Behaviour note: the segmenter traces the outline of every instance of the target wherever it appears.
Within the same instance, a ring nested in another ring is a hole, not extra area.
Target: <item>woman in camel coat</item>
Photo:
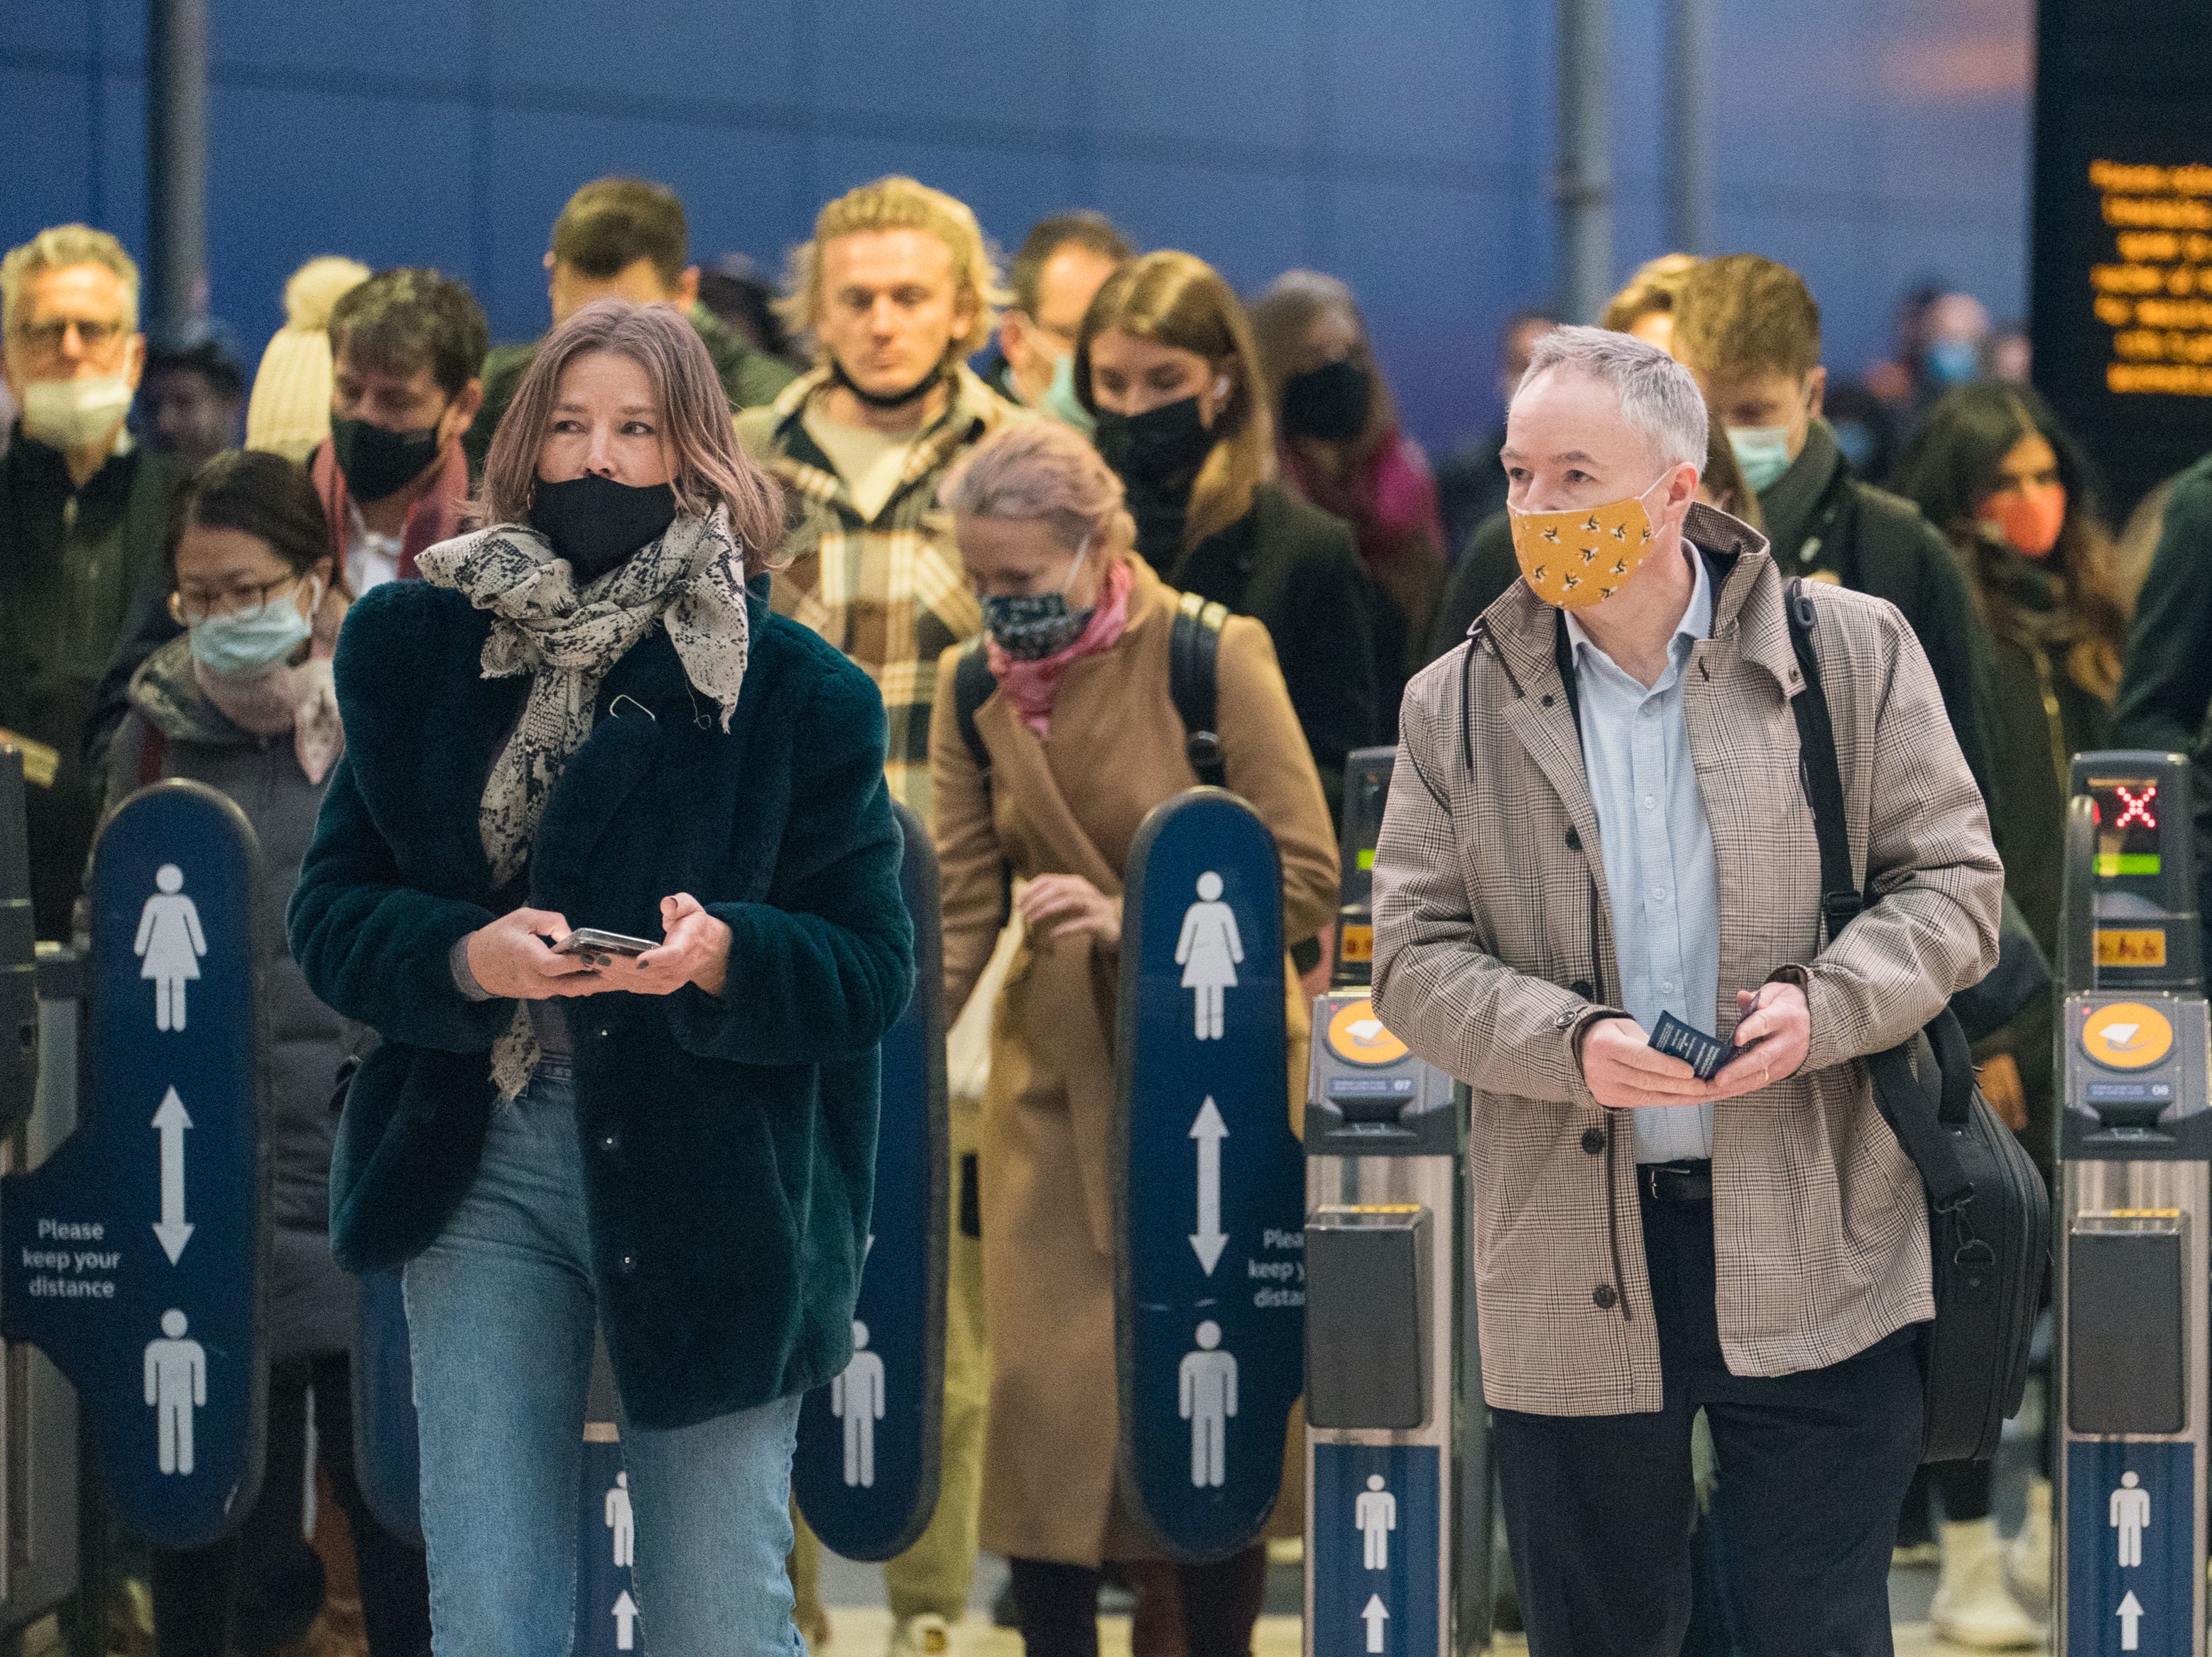
[[[1025,936],[997,1005],[980,1165],[985,1294],[994,1357],[981,1542],[1010,1559],[1030,1657],[1093,1652],[1099,1566],[1146,1555],[1116,1487],[1117,1411],[1109,1159],[1121,877],[1136,830],[1153,807],[1196,783],[1170,689],[1168,644],[1179,597],[1137,555],[1119,482],[1083,440],[1053,422],[1034,422],[988,439],[945,487],[968,575],[982,599],[994,690],[973,719],[991,766],[980,768],[956,714],[957,649],[941,665],[931,725],[948,1009],[962,1006],[994,949],[1011,879]],[[1319,780],[1263,627],[1233,616],[1223,624],[1218,659],[1218,721],[1229,786],[1267,822],[1281,852],[1285,942],[1311,938],[1334,913],[1338,861]],[[1243,1657],[1265,1575],[1257,1547],[1218,1565],[1181,1568],[1181,1598],[1189,1657]],[[1288,968],[1294,1094],[1303,1093],[1306,1011]]]

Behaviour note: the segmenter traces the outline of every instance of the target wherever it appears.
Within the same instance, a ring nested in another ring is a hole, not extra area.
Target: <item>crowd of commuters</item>
[[[147,1561],[161,1653],[287,1650],[324,1610],[323,1566],[300,1539],[310,1446],[342,1511],[374,1657],[563,1651],[571,1606],[541,1568],[572,1551],[579,1419],[596,1330],[615,1371],[637,1523],[637,1605],[657,1650],[762,1653],[829,1639],[815,1543],[787,1498],[799,1397],[844,1367],[873,1181],[874,1052],[915,971],[892,803],[926,825],[942,865],[945,1011],[956,1018],[942,1480],[932,1523],[885,1570],[896,1653],[941,1654],[986,1545],[1012,1562],[1011,1613],[1035,1657],[1093,1657],[1102,1582],[1133,1591],[1139,1657],[1240,1657],[1261,1607],[1264,1549],[1201,1566],[1161,1558],[1119,1485],[1109,1157],[1123,861],[1146,812],[1196,780],[1166,665],[1177,615],[1213,607],[1221,766],[1280,849],[1294,1095],[1331,938],[1346,754],[1401,744],[1376,876],[1379,1010],[1474,1093],[1485,1354],[1520,1606],[1535,1651],[1661,1651],[1688,1625],[1690,1433],[1701,1411],[1728,1478],[1738,1570],[1729,1624],[1761,1650],[1872,1640],[1894,1532],[1927,1523],[1907,1371],[1927,1302],[1916,1183],[1847,1060],[1892,1043],[2012,950],[2052,955],[2069,756],[2110,740],[2192,750],[2212,695],[2212,471],[2173,484],[2141,621],[2085,459],[1971,300],[1930,291],[1901,319],[1899,361],[1832,389],[1815,299],[1796,271],[1753,254],[1654,260],[1588,329],[1520,312],[1500,340],[1501,428],[1434,469],[1404,427],[1355,294],[1328,274],[1286,271],[1250,300],[1193,252],[1145,251],[1093,211],[1041,221],[1006,269],[963,203],[896,176],[829,202],[778,291],[744,260],[695,264],[679,199],[630,178],[585,185],[550,229],[546,334],[496,348],[467,288],[435,270],[312,260],[252,377],[219,326],[141,331],[137,268],[112,235],[79,225],[44,230],[0,263],[5,385],[21,410],[0,464],[0,728],[25,758],[38,936],[69,939],[100,818],[148,782],[191,776],[239,799],[265,851],[272,1251],[270,1481],[237,1539]],[[350,1270],[403,1266],[421,1421],[425,1559],[368,1513],[349,1468]],[[1820,952],[1810,819],[1769,809],[1796,792],[1785,586],[1803,580],[1878,905]],[[1939,1630],[1985,1648],[2036,1638],[2049,1483],[2010,1557],[1996,1536],[1986,1466],[1940,1469]],[[1984,1084],[2048,1174],[2056,1147],[2048,997],[1981,1032]],[[1644,1041],[1662,1011],[1734,1039],[1742,1056],[1706,1083]],[[1544,549],[1600,518],[1629,552],[1587,588]],[[662,941],[637,957],[556,953],[572,921]],[[1789,1275],[1808,1253],[1849,1255],[1856,1298]],[[1771,1127],[1778,1102],[1821,1129],[1807,1162]],[[1814,1524],[1797,1499],[1808,1466],[1831,1496]],[[1756,1223],[1716,1237],[1714,1195]]]

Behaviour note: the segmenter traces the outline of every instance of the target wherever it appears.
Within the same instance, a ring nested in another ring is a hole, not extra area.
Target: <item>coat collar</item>
[[[1705,559],[1714,587],[1711,639],[1736,641],[1745,659],[1765,670],[1787,696],[1802,685],[1788,633],[1780,578],[1763,537],[1740,520],[1702,503],[1692,504],[1684,526],[1686,538]],[[1560,677],[1556,660],[1559,612],[1517,580],[1480,616],[1469,632],[1479,648],[1485,639],[1494,647],[1516,688],[1547,687]]]
[[[813,398],[833,384],[828,367],[818,367],[790,383],[771,405],[773,451],[768,468],[805,496],[838,507],[857,519],[861,516],[842,476],[805,429],[804,416]],[[878,517],[890,513],[897,501],[915,485],[937,476],[962,448],[983,436],[1006,406],[964,362],[955,368],[946,409],[938,421],[918,434],[898,485]]]

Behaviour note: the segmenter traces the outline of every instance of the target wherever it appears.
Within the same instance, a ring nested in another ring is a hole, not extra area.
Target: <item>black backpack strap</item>
[[[1218,655],[1221,629],[1228,616],[1225,607],[1192,592],[1182,596],[1172,625],[1170,645],[1170,685],[1171,699],[1185,728],[1188,758],[1202,786],[1225,787],[1226,771],[1217,728]]]
[[[1821,866],[1821,915],[1830,941],[1864,908],[1863,898],[1852,873],[1848,836],[1846,806],[1830,713],[1823,688],[1814,640],[1814,614],[1802,578],[1793,578],[1786,584],[1785,604],[1792,646],[1804,681],[1804,689],[1790,701],[1801,742],[1801,776],[1814,816]]]
[[[955,676],[955,714],[958,728],[988,789],[991,769],[991,757],[977,727],[976,714],[997,688],[989,667],[984,642],[980,637],[958,658]]]
[[[1974,1076],[1965,1038],[1947,1007],[1929,1027],[1935,1076],[1916,1077],[1908,1053],[1911,1042],[1868,1057],[1876,1106],[1912,1162],[1938,1211],[1947,1211],[1972,1199],[1973,1188],[1943,1123],[1966,1120]],[[1864,909],[1864,902],[1851,871],[1844,796],[1832,726],[1814,646],[1814,613],[1802,578],[1787,582],[1785,604],[1792,646],[1806,684],[1791,702],[1801,741],[1801,774],[1814,817],[1821,865],[1822,915],[1829,942]]]

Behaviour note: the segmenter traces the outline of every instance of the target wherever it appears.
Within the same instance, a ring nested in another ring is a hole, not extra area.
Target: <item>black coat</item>
[[[658,938],[659,899],[686,889],[732,931],[727,990],[717,998],[690,986],[664,998],[613,992],[569,1003],[597,1311],[624,1407],[641,1426],[681,1427],[809,1389],[850,1362],[852,1312],[869,1233],[882,1037],[909,998],[914,935],[899,884],[902,839],[883,776],[885,713],[872,682],[827,643],[754,598],[750,660],[729,731],[694,692],[665,629],[655,627],[603,679],[592,733],[561,770],[532,846],[527,903],[603,929]],[[488,1057],[517,1004],[464,997],[449,967],[454,944],[493,919],[499,903],[479,834],[479,799],[492,760],[520,713],[528,677],[484,678],[480,660],[490,620],[453,591],[393,581],[368,592],[348,616],[335,664],[347,740],[289,917],[293,950],[314,994],[386,1038],[354,1079],[339,1128],[331,1173],[332,1247],[340,1263],[359,1271],[403,1262],[436,1240],[474,1179],[494,1099]]]
[[[2112,740],[2116,747],[2195,754],[2212,699],[2212,454],[2179,475],[2170,494],[2156,549],[2139,598],[2114,716]]]
[[[1334,817],[1340,810],[1346,755],[1379,740],[1382,734],[1373,639],[1371,588],[1349,525],[1273,484],[1261,483],[1246,515],[1187,550],[1172,571],[1161,572],[1170,586],[1261,621],[1270,634],[1292,706],[1314,758]]]

